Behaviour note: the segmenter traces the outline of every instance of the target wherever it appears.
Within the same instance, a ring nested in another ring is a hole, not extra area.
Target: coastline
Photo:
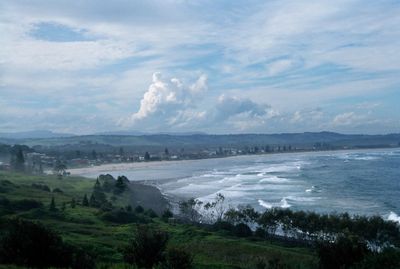
[[[185,166],[194,166],[193,171],[204,168],[208,169],[222,167],[227,163],[231,163],[231,160],[221,161],[227,158],[208,159],[192,160],[156,161],[152,162],[120,163],[109,164],[75,169],[71,169],[72,174],[79,174],[84,177],[89,178],[93,178],[102,173],[109,173],[114,176],[125,175],[129,177],[129,172],[133,183],[138,184],[142,184],[151,187],[158,197],[161,197],[173,208],[179,201],[190,198],[197,190],[192,188],[197,184],[188,184],[193,186],[182,191],[175,192],[170,190],[183,186],[173,183],[181,178],[181,174],[188,174],[183,177],[191,177],[192,169]],[[245,161],[249,158],[256,160],[265,160],[266,163],[273,162],[282,158],[286,159],[288,154],[295,158],[314,158],[314,156],[326,156],[323,158],[332,158],[329,156],[337,156],[339,160],[346,162],[345,158],[351,158],[346,155],[351,154],[357,155],[354,160],[358,160],[358,153],[377,154],[392,155],[392,153],[399,154],[399,148],[380,148],[378,149],[354,149],[327,151],[321,151],[268,154],[228,156],[235,163]],[[373,213],[378,214],[387,219],[399,222],[398,209],[385,207],[386,210]],[[305,207],[313,203],[299,202],[304,200],[297,200],[288,197],[288,194],[283,194],[278,197],[272,197],[268,196],[266,199],[276,206],[278,200],[285,197],[292,200],[288,202],[293,206],[306,204]],[[259,199],[264,199],[260,193],[256,195],[260,195]],[[275,189],[277,182],[272,182]],[[199,174],[195,171],[194,178]],[[302,193],[295,195],[299,196],[303,197]],[[199,170],[199,173],[203,173],[203,170]],[[309,187],[307,184],[303,190]],[[349,211],[353,210],[349,205]],[[360,212],[353,214],[365,214]],[[209,181],[214,180],[211,176]],[[367,159],[369,161],[375,158]],[[361,199],[361,205],[364,200]],[[279,158],[276,154],[281,155]],[[330,206],[328,202],[326,206]],[[259,205],[252,205],[256,207]],[[310,194],[304,194],[305,196]]]
[[[86,177],[85,174],[99,173],[106,173],[110,171],[114,171],[129,170],[136,168],[151,168],[161,166],[168,164],[181,164],[197,162],[207,160],[217,159],[238,158],[244,158],[258,156],[271,156],[287,154],[291,154],[295,155],[300,154],[325,153],[344,152],[354,152],[375,151],[391,149],[399,149],[399,147],[387,147],[383,148],[376,148],[354,149],[342,149],[332,150],[310,151],[283,152],[277,152],[257,154],[228,156],[211,158],[194,159],[174,160],[169,160],[141,162],[135,162],[113,163],[74,168],[67,169],[67,171],[76,176],[82,176]]]

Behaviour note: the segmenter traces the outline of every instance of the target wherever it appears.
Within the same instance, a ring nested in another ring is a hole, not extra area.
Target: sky
[[[142,1],[124,0],[107,1],[89,0],[81,1],[59,0],[1,0],[0,8],[0,132],[43,130],[81,134],[127,130],[146,132],[268,133],[319,131],[376,134],[400,132],[400,2],[396,0],[363,1],[359,0],[301,0],[237,1],[220,0],[189,1],[179,0]]]

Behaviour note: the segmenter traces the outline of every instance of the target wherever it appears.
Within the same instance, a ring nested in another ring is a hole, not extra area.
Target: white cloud
[[[140,107],[138,111],[132,115],[129,121],[124,124],[133,125],[148,120],[152,121],[156,119],[160,120],[162,122],[169,122],[173,124],[177,123],[178,118],[187,118],[186,114],[182,111],[195,108],[196,107],[196,103],[208,89],[206,75],[201,75],[193,84],[187,85],[178,78],[173,78],[169,80],[163,79],[161,73],[158,72],[153,74],[153,78],[152,83],[144,94],[140,102]]]
[[[306,108],[351,101],[361,97],[365,100],[382,97],[382,107],[388,110],[386,98],[398,88],[400,67],[398,48],[400,44],[400,5],[395,1],[328,0],[314,1],[301,0],[295,1],[231,1],[222,5],[215,1],[125,1],[101,2],[90,0],[79,3],[63,0],[53,2],[40,0],[29,3],[17,0],[6,1],[0,3],[0,44],[0,98],[16,109],[24,102],[42,103],[57,110],[61,106],[65,106],[66,117],[74,111],[77,102],[88,109],[82,114],[98,112],[98,122],[110,115],[120,119],[132,104],[141,104],[134,116],[123,122],[130,126],[137,121],[147,122],[147,127],[157,129],[173,126],[184,128],[206,128],[210,131],[253,128],[274,124],[284,131],[289,127],[277,124],[277,110],[300,131],[310,127],[308,122],[322,122],[318,114],[312,115]],[[67,42],[50,41],[31,34],[33,28],[53,23],[82,34],[84,38]],[[159,70],[165,74],[179,74],[190,81],[195,75],[208,74],[209,82],[204,77],[191,85],[180,80],[157,79],[141,99],[154,70]],[[333,114],[339,116],[342,112],[362,108],[354,106],[354,108],[335,108],[326,120],[332,125]],[[337,117],[335,130],[340,130],[352,115]],[[200,102],[207,86],[214,90],[204,97],[207,102]],[[379,107],[369,106],[372,119]],[[41,106],[31,107],[38,112]],[[274,109],[265,104],[263,100],[267,101]],[[64,124],[56,120],[54,124]]]
[[[333,121],[333,125],[336,126],[345,126],[359,124],[359,120],[363,119],[363,117],[361,116],[356,115],[354,112],[345,112],[334,117]]]
[[[235,115],[245,113],[250,117],[259,117],[268,116],[270,111],[272,110],[270,106],[266,104],[258,104],[249,99],[245,98],[241,98],[233,96],[234,97],[223,95],[221,95],[218,100],[216,107],[216,120],[223,120]]]
[[[320,108],[316,108],[318,109],[307,109],[299,111],[295,111],[289,121],[293,124],[303,123],[314,124],[318,124],[318,120],[319,121],[323,118],[324,114]]]
[[[268,65],[267,69],[268,75],[273,76],[277,75],[283,72],[287,71],[292,68],[294,64],[293,61],[292,61],[288,59],[282,59],[284,60],[279,60],[272,63]]]

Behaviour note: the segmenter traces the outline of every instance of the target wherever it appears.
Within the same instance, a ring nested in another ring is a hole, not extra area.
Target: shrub
[[[135,212],[140,214],[141,213],[145,212],[144,211],[144,208],[142,206],[138,205],[135,209]]]
[[[234,227],[233,232],[234,235],[240,237],[247,237],[252,236],[252,232],[248,225],[247,225],[243,223],[239,223]]]
[[[216,221],[212,226],[213,230],[218,231],[226,231],[233,232],[233,231],[235,227],[234,225],[228,222],[224,221]]]
[[[11,209],[18,210],[29,210],[37,208],[40,208],[44,205],[39,201],[31,199],[23,199],[21,200],[11,201],[10,204]]]
[[[317,251],[320,261],[320,269],[326,269],[349,268],[355,264],[363,260],[365,256],[369,253],[366,243],[360,240],[359,237],[350,235],[348,236],[340,235],[334,243],[326,242],[327,241],[318,243],[317,247]]]
[[[367,256],[364,260],[355,266],[354,265],[354,269],[379,269],[383,268],[388,269],[396,269],[400,268],[400,250],[392,248],[387,248],[380,251],[382,252],[372,254]]]
[[[136,265],[140,268],[151,268],[156,265],[164,261],[164,253],[166,246],[169,237],[167,233],[160,231],[155,231],[151,229],[146,226],[140,226],[137,231],[136,234],[127,247],[123,251],[123,255],[125,262]]]
[[[128,212],[123,210],[115,210],[113,211],[107,212],[102,215],[102,217],[104,220],[116,223],[123,224],[129,223],[138,222],[139,219],[136,214],[132,212]]]
[[[154,210],[150,209],[149,209],[145,211],[145,215],[149,216],[151,218],[157,218],[158,216],[155,212]]]
[[[0,242],[0,263],[13,264],[22,266],[42,268],[53,267],[94,268],[94,263],[90,256],[84,252],[76,249],[74,247],[64,244],[60,236],[40,224],[35,223],[18,219],[14,219],[9,221],[5,235]],[[85,266],[78,266],[83,263]]]
[[[168,209],[164,211],[162,215],[162,219],[165,221],[168,221],[168,219],[173,217],[173,213]]]
[[[193,268],[193,256],[185,250],[176,248],[172,248],[167,250],[165,264],[167,269],[189,269]]]
[[[38,183],[33,183],[31,186],[36,189],[42,190],[43,191],[50,192],[50,188],[46,185]]]
[[[54,188],[52,192],[55,193],[63,193],[63,191],[59,188],[55,188],[55,190]]]

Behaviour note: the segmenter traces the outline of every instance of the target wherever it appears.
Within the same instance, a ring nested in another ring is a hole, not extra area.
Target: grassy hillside
[[[61,235],[64,241],[87,250],[94,257],[99,268],[124,268],[120,249],[126,245],[138,226],[143,222],[155,229],[168,232],[170,236],[168,247],[176,246],[186,250],[194,255],[194,262],[195,268],[255,268],[256,261],[260,259],[267,261],[278,260],[289,268],[315,268],[317,261],[315,254],[310,249],[284,246],[276,242],[262,241],[255,238],[242,239],[191,225],[177,224],[169,224],[145,212],[141,213],[135,213],[136,218],[121,224],[104,218],[105,213],[96,208],[81,205],[82,198],[85,194],[89,195],[92,191],[95,180],[73,177],[59,179],[53,176],[33,176],[8,172],[0,172],[0,226],[3,230],[6,220],[15,217],[41,222]],[[108,199],[113,195],[113,206],[115,210],[128,204],[135,205],[131,196],[133,192],[127,191],[119,195],[107,194]],[[53,196],[58,210],[52,211],[48,209]],[[42,206],[32,204],[32,200],[40,202]],[[39,186],[49,186],[50,192]],[[74,198],[77,206],[72,207]],[[62,203],[66,203],[63,210]],[[12,268],[7,266],[1,268]]]

